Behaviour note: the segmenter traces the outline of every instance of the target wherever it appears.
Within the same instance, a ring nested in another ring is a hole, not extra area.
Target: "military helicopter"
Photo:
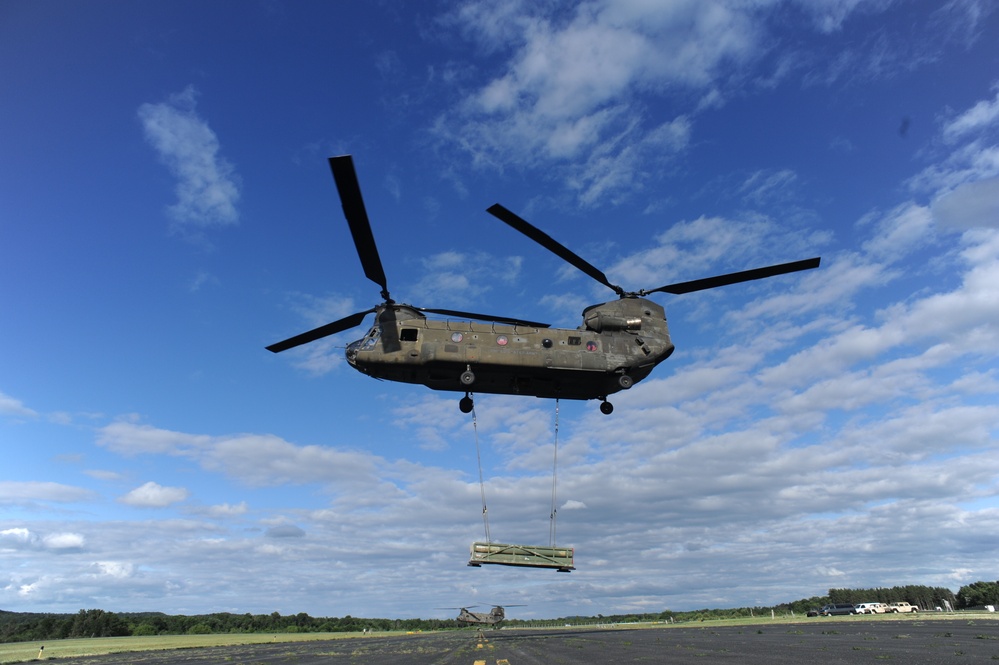
[[[458,405],[464,414],[473,411],[472,393],[529,395],[544,398],[599,400],[601,413],[611,414],[614,407],[606,398],[641,381],[674,352],[663,307],[645,296],[659,292],[683,294],[819,267],[819,257],[637,291],[627,291],[609,281],[605,274],[537,228],[498,203],[486,211],[617,293],[618,299],[584,308],[582,325],[575,329],[551,328],[550,324],[494,315],[418,307],[393,301],[388,290],[387,281],[364,205],[351,155],[344,155],[328,159],[365,276],[380,287],[383,303],[266,347],[270,351],[278,353],[360,325],[367,314],[375,314],[374,324],[362,338],[347,345],[345,355],[350,366],[377,379],[424,385],[435,390],[465,392]],[[427,318],[426,312],[460,319],[439,320]]]
[[[463,607],[459,608],[439,608],[442,609],[459,609],[460,612],[456,620],[459,624],[470,625],[491,625],[495,628],[505,619],[505,606],[493,605],[491,611],[487,613],[480,613],[472,612],[467,608]],[[507,607],[520,607],[524,605],[508,605]],[[478,607],[474,605],[472,607]]]

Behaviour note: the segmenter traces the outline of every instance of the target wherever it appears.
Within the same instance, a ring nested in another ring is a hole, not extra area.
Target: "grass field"
[[[45,646],[40,659],[61,659],[83,656],[93,656],[134,651],[150,651],[258,644],[348,639],[404,634],[398,632],[343,633],[277,633],[182,635],[57,640],[0,644],[0,664],[27,662],[39,659],[40,647]],[[772,618],[768,616],[706,620],[702,622],[622,624],[607,624],[602,627],[667,629],[671,626],[699,626],[710,627],[733,626],[759,627],[805,623],[868,622],[896,622],[901,623],[946,620],[957,620],[999,628],[999,613],[973,612],[925,612],[916,614],[868,615],[807,618],[803,616],[782,615]]]
[[[60,659],[73,657],[102,655],[134,651],[150,651],[285,642],[293,642],[331,640],[378,636],[401,633],[357,633],[259,633],[237,634],[181,635],[56,640],[0,644],[0,663],[15,663],[37,660],[41,651],[41,659]]]

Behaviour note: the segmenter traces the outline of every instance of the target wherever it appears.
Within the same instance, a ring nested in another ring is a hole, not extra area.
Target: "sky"
[[[532,618],[772,605],[843,589],[918,584],[952,588],[999,576],[999,9],[988,0],[672,0],[378,2],[0,0],[0,609],[21,612],[131,611],[269,613],[400,618],[453,616],[445,607],[520,604],[509,616]],[[461,394],[374,380],[346,364],[343,349],[372,323],[279,355],[264,346],[382,302],[378,286],[364,277],[325,159],[351,153],[393,299],[419,306],[486,312],[576,328],[584,307],[616,298],[613,292],[485,212],[500,201],[631,291],[820,255],[819,269],[679,296],[651,296],[666,308],[676,352],[645,380],[613,397],[614,414],[601,415],[597,403],[477,394],[474,420],[457,409]],[[553,479],[556,490],[555,543],[575,549],[575,572],[467,565],[469,544],[484,539],[483,494],[493,542],[550,545]]]

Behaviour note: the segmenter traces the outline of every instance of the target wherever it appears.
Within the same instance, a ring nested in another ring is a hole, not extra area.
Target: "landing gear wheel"
[[[461,374],[460,379],[462,385],[468,386],[473,384],[475,380],[475,376],[473,372],[469,370],[467,370]]]
[[[469,413],[473,410],[474,404],[473,400],[470,396],[466,394],[466,396],[460,399],[459,404],[459,408],[462,413]]]
[[[613,405],[610,402],[604,401],[600,404],[600,410],[603,414],[608,415],[612,413],[614,409]]]
[[[626,374],[621,374],[618,379],[619,386],[623,389],[628,389],[633,386],[634,382],[633,378]]]

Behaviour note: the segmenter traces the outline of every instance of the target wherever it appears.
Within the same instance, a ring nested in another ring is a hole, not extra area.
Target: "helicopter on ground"
[[[365,276],[380,287],[383,303],[266,347],[270,351],[278,353],[360,325],[368,314],[375,314],[374,324],[362,338],[347,345],[345,355],[350,366],[377,379],[425,385],[431,389],[466,393],[458,402],[461,412],[473,411],[472,393],[511,394],[561,399],[600,400],[600,412],[610,415],[614,406],[606,398],[641,381],[674,352],[663,306],[645,297],[654,293],[684,294],[819,267],[818,257],[636,291],[627,291],[609,281],[605,274],[536,227],[497,203],[486,211],[617,293],[618,299],[584,308],[582,325],[575,329],[552,328],[550,324],[494,315],[421,307],[395,302],[388,291],[387,281],[364,205],[351,155],[344,155],[328,159]],[[460,319],[437,320],[426,317],[426,312]]]

